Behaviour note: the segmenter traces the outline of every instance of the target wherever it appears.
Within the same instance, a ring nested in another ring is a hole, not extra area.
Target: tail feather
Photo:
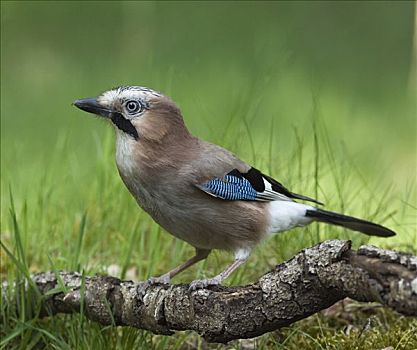
[[[306,216],[314,219],[318,221],[340,226],[369,235],[385,237],[393,236],[397,233],[383,226],[364,220],[340,214],[320,209],[308,209],[306,212]]]

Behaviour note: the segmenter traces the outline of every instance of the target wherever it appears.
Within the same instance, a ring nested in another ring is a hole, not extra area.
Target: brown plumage
[[[222,177],[235,167],[245,173],[250,167],[227,151],[220,147],[192,136],[186,128],[180,110],[167,98],[151,99],[153,109],[141,118],[131,122],[138,130],[140,141],[133,149],[129,156],[137,166],[133,172],[125,169],[123,156],[117,158],[118,171],[124,182],[141,207],[151,215],[153,219],[167,231],[197,248],[206,249],[224,249],[233,251],[257,244],[265,236],[267,224],[264,209],[266,204],[262,202],[226,201],[208,196],[194,185],[202,183],[216,177]],[[117,143],[126,143],[123,134]]]
[[[248,258],[253,247],[270,234],[308,224],[315,220],[342,226],[372,235],[391,236],[394,232],[377,224],[315,208],[309,205],[293,202],[295,198],[320,203],[313,199],[291,192],[278,182],[250,166],[225,149],[197,138],[189,133],[179,109],[170,99],[155,91],[140,87],[120,87],[106,92],[95,99],[76,100],[75,105],[83,110],[108,118],[114,124],[116,132],[116,162],[121,178],[140,206],[160,225],[168,232],[196,247],[196,256],[160,277],[149,281],[166,283],[175,275],[208,255],[212,249],[228,250],[234,253],[236,260],[220,274],[211,279],[192,281],[191,289],[220,283]]]

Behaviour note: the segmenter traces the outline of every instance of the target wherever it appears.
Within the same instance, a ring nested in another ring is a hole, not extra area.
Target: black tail
[[[306,216],[316,219],[318,221],[332,224],[342,226],[346,228],[364,233],[364,234],[385,237],[393,236],[397,233],[389,229],[380,225],[364,220],[328,211],[320,209],[306,211]]]

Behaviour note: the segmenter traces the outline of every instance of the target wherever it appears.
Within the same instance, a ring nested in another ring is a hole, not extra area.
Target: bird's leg
[[[148,280],[149,284],[150,285],[158,283],[165,284],[169,284],[171,279],[172,278],[181,272],[198,262],[204,259],[209,255],[210,251],[211,250],[205,250],[196,248],[196,252],[195,256],[194,256],[178,266],[166,273],[158,277],[152,277]]]
[[[163,284],[169,284],[171,278],[198,262],[206,258],[209,254],[211,250],[205,250],[196,248],[196,252],[195,256],[194,256],[178,266],[170,271],[158,277],[152,277],[145,281],[138,284],[137,289],[139,297],[143,302],[143,298],[146,293],[147,288],[154,284],[160,283]]]
[[[194,290],[204,288],[211,285],[218,285],[222,283],[227,277],[241,265],[246,262],[250,254],[250,249],[240,249],[235,254],[235,259],[233,263],[226,267],[226,269],[216,276],[212,278],[192,281],[189,288],[190,290]]]

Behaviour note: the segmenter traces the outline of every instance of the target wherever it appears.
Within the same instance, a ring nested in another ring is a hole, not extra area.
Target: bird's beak
[[[81,99],[74,101],[73,105],[84,111],[98,115],[103,117],[110,118],[113,111],[103,106],[98,102],[96,98],[84,98],[86,99]]]

